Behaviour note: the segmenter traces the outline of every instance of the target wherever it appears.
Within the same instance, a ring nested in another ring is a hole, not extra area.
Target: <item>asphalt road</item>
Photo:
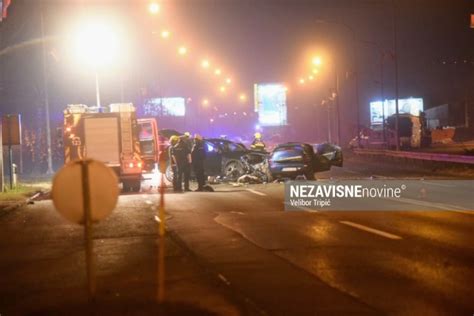
[[[474,311],[474,215],[471,211],[375,212],[328,212],[284,211],[283,184],[271,184],[236,186],[226,184],[215,185],[216,192],[193,192],[178,194],[169,192],[165,195],[166,223],[168,228],[167,265],[170,278],[167,282],[169,298],[193,303],[217,314],[320,315],[382,315],[472,315]],[[59,301],[78,303],[77,296],[84,297],[84,273],[79,273],[83,268],[82,229],[63,220],[53,209],[50,201],[43,201],[0,217],[0,268],[4,274],[0,281],[0,311],[14,311],[20,306],[52,306]],[[156,204],[159,198],[155,189],[145,187],[141,194],[120,196],[118,207],[110,217],[97,225],[95,241],[99,255],[98,280],[100,297],[107,300],[154,296],[156,276]],[[435,174],[413,171],[402,173],[382,168],[369,168],[361,162],[318,175],[318,179],[399,178],[435,178]],[[443,187],[433,188],[442,192]]]
[[[474,309],[474,211],[442,211],[443,205],[436,211],[408,212],[306,212],[284,211],[283,184],[237,186],[217,185],[214,193],[169,194],[166,198],[167,211],[171,216],[168,226],[195,254],[209,265],[229,286],[237,289],[269,315],[309,314],[353,314],[436,315],[473,315]],[[319,174],[319,179],[391,178],[438,178],[433,174],[413,171],[405,174],[381,169],[375,174],[354,166]],[[433,186],[441,195],[444,188]]]

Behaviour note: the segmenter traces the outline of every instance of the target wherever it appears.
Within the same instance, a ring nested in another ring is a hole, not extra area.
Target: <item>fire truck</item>
[[[139,127],[139,138],[140,146],[141,158],[143,165],[143,171],[149,173],[154,171],[157,167],[157,163],[159,160],[159,154],[162,149],[163,145],[160,141],[158,134],[158,126],[154,118],[141,118],[136,121]]]
[[[91,158],[101,161],[114,170],[122,183],[123,191],[127,192],[131,191],[136,192],[140,191],[142,175],[143,161],[141,156],[139,135],[141,126],[137,120],[134,106],[130,103],[109,104],[109,107],[91,107],[81,104],[68,105],[64,112],[63,138],[65,163],[78,159]],[[150,123],[144,119],[143,123]]]

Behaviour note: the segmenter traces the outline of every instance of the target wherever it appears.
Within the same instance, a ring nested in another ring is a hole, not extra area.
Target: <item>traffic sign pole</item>
[[[11,126],[11,122],[10,115],[7,115],[8,119],[7,121],[8,141],[8,147],[9,167],[9,178],[10,190],[13,190],[13,157],[12,148]]]
[[[58,212],[67,219],[75,223],[84,225],[84,238],[85,258],[87,281],[88,300],[91,307],[95,304],[96,298],[96,268],[95,264],[96,258],[93,249],[93,224],[107,217],[113,210],[116,206],[119,193],[118,180],[114,171],[103,163],[92,159],[87,159],[78,161],[70,162],[58,171],[53,180],[53,184],[51,192],[53,203]]]
[[[159,250],[158,257],[158,302],[161,303],[164,301],[165,291],[165,220],[164,197],[165,188],[164,184],[165,178],[163,172],[161,175],[160,198],[158,214],[159,220],[159,247],[158,252]]]
[[[13,190],[13,157],[12,146],[10,145],[8,146],[9,168],[9,179],[10,189]]]
[[[95,302],[96,282],[95,277],[95,266],[93,249],[92,228],[92,216],[90,204],[89,170],[88,166],[90,161],[86,160],[82,160],[79,162],[81,165],[82,187],[83,193],[84,221],[85,243],[86,265],[87,276],[88,282],[88,298],[90,303]]]

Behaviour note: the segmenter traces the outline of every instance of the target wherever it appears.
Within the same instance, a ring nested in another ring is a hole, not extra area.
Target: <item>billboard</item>
[[[143,107],[143,111],[144,115],[149,116],[185,116],[185,102],[186,104],[185,98],[177,97],[171,97],[167,98],[153,98],[145,100]]]
[[[370,102],[370,119],[372,125],[382,124],[385,117],[385,119],[391,115],[395,114],[396,110],[396,105],[395,98],[391,100],[385,100],[382,106],[382,101]],[[423,98],[410,98],[406,99],[398,99],[399,107],[399,114],[411,114],[415,116],[419,116],[419,114],[423,109]]]
[[[261,126],[276,126],[287,125],[287,115],[286,92],[286,87],[282,84],[274,83],[276,84],[255,84],[254,87],[255,112],[258,112],[258,121]]]

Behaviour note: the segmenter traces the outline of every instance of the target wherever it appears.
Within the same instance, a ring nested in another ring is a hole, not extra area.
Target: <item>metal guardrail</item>
[[[401,151],[397,151],[377,149],[354,149],[354,153],[358,154],[367,155],[376,155],[393,157],[409,159],[421,160],[437,162],[446,162],[457,163],[461,164],[474,165],[474,156],[458,155],[447,154],[437,153],[415,152]]]

